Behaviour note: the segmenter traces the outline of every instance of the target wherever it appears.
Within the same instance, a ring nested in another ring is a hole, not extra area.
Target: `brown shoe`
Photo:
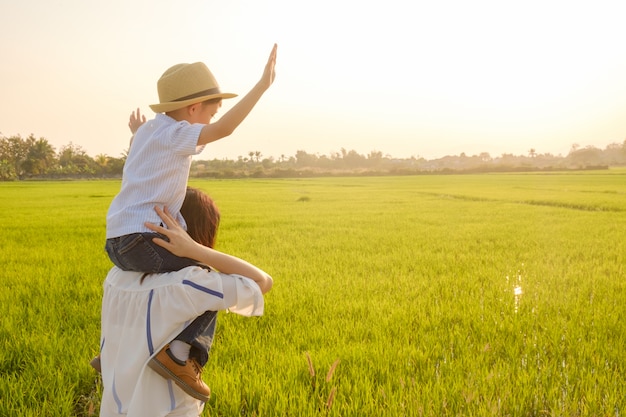
[[[169,348],[169,343],[148,362],[148,366],[166,379],[171,379],[182,389],[191,396],[202,401],[207,402],[210,396],[210,388],[206,385],[202,379],[202,369],[195,359],[189,359],[185,362],[178,359],[172,354]]]
[[[90,365],[99,373],[101,373],[101,362],[100,355],[99,355],[95,357],[90,361]]]

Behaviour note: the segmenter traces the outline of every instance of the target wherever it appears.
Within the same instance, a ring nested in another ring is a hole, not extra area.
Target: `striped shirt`
[[[215,311],[226,310],[244,316],[259,316],[263,314],[264,300],[259,287],[253,280],[237,275],[229,275],[196,267],[189,267],[175,272],[149,275],[141,282],[142,273],[125,271],[113,266],[105,280],[102,304],[101,341],[102,395],[100,417],[125,416],[129,417],[198,416],[202,411],[203,403],[187,394],[170,380],[163,378],[146,365],[149,359],[178,334],[194,319],[205,311]]]
[[[155,118],[143,124],[136,132],[124,167],[121,189],[110,205],[107,215],[106,239],[134,233],[151,232],[145,227],[144,222],[160,224],[161,220],[154,210],[154,205],[166,206],[182,226],[186,227],[184,220],[179,212],[185,196],[192,156],[201,153],[205,146],[196,146],[203,124],[191,124],[186,121],[177,121],[166,115],[159,113]]]

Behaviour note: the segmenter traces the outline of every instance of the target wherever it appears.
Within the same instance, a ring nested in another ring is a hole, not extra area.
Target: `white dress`
[[[149,275],[140,284],[142,273],[123,271],[116,267],[111,269],[104,283],[104,293],[102,305],[101,340],[101,358],[103,389],[100,416],[156,417],[163,416],[198,416],[202,411],[204,403],[190,396],[171,381],[163,378],[146,365],[149,359],[176,336],[194,319],[207,310],[215,311],[226,310],[244,316],[259,316],[263,314],[264,300],[259,287],[254,281],[241,276],[224,274],[193,266],[175,272]]]

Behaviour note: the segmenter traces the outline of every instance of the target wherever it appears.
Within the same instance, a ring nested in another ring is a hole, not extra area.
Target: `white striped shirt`
[[[231,312],[244,316],[259,316],[263,314],[264,300],[260,288],[253,280],[237,275],[229,275],[196,267],[188,267],[176,272],[149,275],[141,282],[142,273],[125,271],[113,266],[105,280],[102,307],[101,338],[102,394],[100,417],[125,416],[129,417],[198,416],[203,408],[203,403],[187,394],[170,380],[165,379],[147,366],[148,360],[185,328],[190,322],[205,311],[218,311],[227,309]]]
[[[205,146],[196,146],[203,124],[191,124],[186,121],[177,121],[166,115],[159,113],[155,118],[143,124],[135,134],[124,168],[121,189],[110,205],[107,215],[106,239],[135,233],[151,231],[144,226],[144,222],[160,224],[161,220],[154,210],[154,206],[167,206],[171,213],[176,216],[179,223],[186,227],[184,220],[179,212],[185,196],[192,156],[202,152]]]

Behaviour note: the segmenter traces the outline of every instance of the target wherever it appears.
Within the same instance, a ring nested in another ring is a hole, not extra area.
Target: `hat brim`
[[[220,98],[225,99],[237,97],[237,94],[229,93],[220,93],[216,94],[212,94],[204,96],[196,97],[195,98],[181,101],[168,102],[156,104],[148,105],[155,113],[163,113],[172,111],[180,109],[188,106],[194,104],[208,100],[216,98]]]

